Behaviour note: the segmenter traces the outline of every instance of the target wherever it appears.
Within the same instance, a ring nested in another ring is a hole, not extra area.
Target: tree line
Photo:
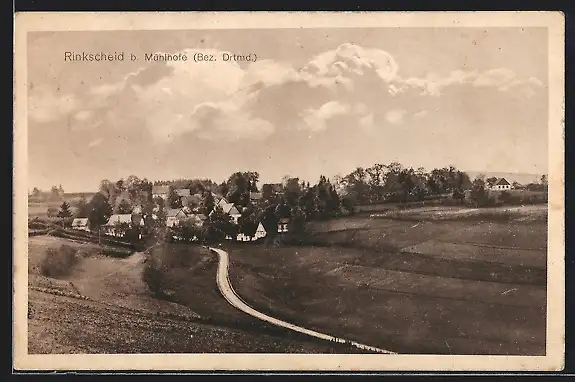
[[[472,181],[467,173],[452,166],[427,171],[422,168],[403,167],[400,163],[394,162],[387,165],[377,164],[367,168],[359,167],[345,176],[336,177],[332,180],[322,175],[314,185],[297,177],[285,176],[279,184],[265,184],[259,187],[260,175],[255,171],[234,172],[225,181],[218,183],[208,179],[181,179],[170,181],[151,181],[132,175],[114,182],[106,179],[101,181],[98,192],[88,202],[83,196],[76,204],[76,217],[87,217],[91,230],[97,230],[115,213],[141,215],[148,233],[165,225],[168,208],[182,208],[182,200],[175,191],[179,189],[188,189],[197,199],[191,207],[193,212],[207,216],[202,225],[195,221],[185,221],[164,234],[177,236],[183,239],[220,240],[228,236],[234,237],[240,233],[253,238],[260,222],[268,234],[277,234],[277,225],[283,219],[292,233],[303,232],[308,221],[334,218],[344,213],[354,213],[355,205],[368,203],[421,201],[427,199],[448,196],[456,202],[463,203],[466,198],[479,206],[490,204],[488,188],[496,182],[498,178],[480,176]],[[220,208],[215,208],[220,197],[224,197],[238,209],[240,216],[236,222]],[[159,185],[168,186],[169,190],[167,199],[152,197],[152,188]],[[64,201],[57,216],[64,218],[71,217],[70,205]],[[542,176],[541,183],[527,185],[533,188],[546,188],[546,177]]]
[[[464,192],[472,188],[472,182],[468,174],[451,166],[427,171],[423,168],[403,167],[399,162],[393,162],[387,165],[377,164],[367,168],[358,167],[350,173],[337,179],[338,186],[342,193],[351,198],[354,202],[359,204],[392,201],[397,202],[420,201],[428,197],[444,195],[450,195],[459,200],[464,199]]]

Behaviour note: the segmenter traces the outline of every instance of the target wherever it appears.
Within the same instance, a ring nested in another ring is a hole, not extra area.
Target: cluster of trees
[[[452,166],[432,170],[428,172],[422,168],[403,167],[400,163],[393,162],[387,165],[376,164],[368,168],[359,167],[346,176],[337,179],[338,187],[341,193],[347,195],[358,203],[373,203],[387,201],[393,201],[404,202],[412,200],[424,200],[426,196],[434,196],[450,194],[456,199],[463,200],[465,190],[471,189],[472,183],[468,175]]]
[[[57,201],[61,200],[64,194],[64,190],[62,185],[57,186],[52,186],[49,192],[41,190],[35,186],[29,195],[30,199],[38,201]]]
[[[169,186],[174,189],[189,189],[191,194],[202,194],[206,191],[216,191],[219,186],[218,184],[209,179],[183,179],[171,180],[154,181],[152,186]]]

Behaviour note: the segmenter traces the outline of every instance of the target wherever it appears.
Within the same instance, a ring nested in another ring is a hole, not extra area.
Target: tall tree
[[[235,204],[243,207],[247,206],[250,201],[250,195],[252,184],[252,180],[256,179],[257,173],[253,172],[236,172],[230,176],[227,183],[229,189],[226,197],[228,201]]]
[[[470,194],[470,196],[473,201],[478,207],[482,207],[487,205],[489,200],[489,195],[486,189],[486,184],[485,179],[483,175],[480,175],[474,179]]]
[[[297,205],[299,199],[302,192],[302,188],[300,183],[299,178],[289,178],[285,180],[284,191],[284,198],[288,206],[292,207]]]
[[[167,200],[169,207],[173,209],[182,207],[182,202],[181,198],[176,192],[174,188],[175,187],[170,186]]]
[[[61,205],[58,213],[58,217],[63,218],[68,218],[72,217],[72,214],[70,210],[70,206],[65,200]]]
[[[207,239],[215,241],[219,241],[223,240],[227,236],[235,237],[237,234],[237,227],[233,222],[231,216],[223,211],[220,207],[217,207],[209,217],[207,223]]]
[[[215,199],[211,191],[205,191],[200,205],[200,212],[207,216],[214,209],[215,205],[216,204]]]
[[[218,185],[218,190],[219,194],[225,197],[228,193],[230,188],[227,181],[225,181]]]
[[[60,194],[58,188],[59,187],[53,186],[52,185],[49,197],[49,200],[54,201],[60,200]]]
[[[124,199],[122,199],[119,204],[118,207],[118,213],[121,214],[130,214],[132,211],[132,206],[128,200]]]
[[[93,230],[97,230],[99,227],[107,222],[112,213],[112,209],[105,195],[99,192],[92,197],[92,198],[89,204],[90,208],[89,216],[88,216],[90,228]]]
[[[90,210],[91,208],[86,199],[84,195],[82,195],[76,206],[77,208],[76,217],[81,218],[86,218],[89,216]]]

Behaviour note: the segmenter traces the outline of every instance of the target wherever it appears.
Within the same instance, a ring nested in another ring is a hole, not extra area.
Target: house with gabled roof
[[[254,241],[265,237],[267,234],[266,230],[262,223],[260,221],[257,228],[253,239]]]
[[[500,191],[505,190],[509,190],[513,188],[511,184],[504,178],[499,178],[491,188],[491,190],[495,190]]]
[[[188,218],[188,214],[184,208],[176,208],[174,209],[170,208],[166,210],[166,225],[167,227],[171,227],[175,226],[180,223],[178,222],[184,221]]]
[[[222,208],[223,212],[230,215],[234,223],[237,224],[240,217],[241,217],[241,213],[234,203],[229,203],[224,200],[226,199],[222,199],[221,201],[217,203],[213,210],[211,211],[209,215],[211,216],[217,208]]]
[[[122,225],[126,226],[137,225],[144,226],[144,220],[141,215],[125,214],[112,214],[108,220],[102,227],[104,233],[110,235],[121,237],[125,235],[125,229],[119,227],[123,226]]]
[[[71,228],[77,230],[85,231],[89,232],[90,231],[88,218],[74,218],[72,222],[72,224]]]

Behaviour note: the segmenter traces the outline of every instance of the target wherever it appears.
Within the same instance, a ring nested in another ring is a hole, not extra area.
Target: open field
[[[139,252],[125,259],[104,256],[99,253],[97,245],[80,243],[59,238],[44,236],[29,238],[29,309],[31,313],[28,321],[29,335],[29,352],[33,354],[44,353],[187,353],[201,352],[330,353],[338,350],[333,344],[309,340],[265,330],[255,325],[242,327],[234,323],[234,311],[217,292],[215,280],[215,270],[210,268],[215,258],[206,252],[196,254],[196,247],[187,246],[183,251],[185,261],[179,263],[171,258],[165,260],[184,267],[174,267],[174,282],[183,284],[180,288],[191,296],[184,300],[190,305],[153,298],[141,280],[145,256]],[[83,251],[82,258],[66,276],[58,279],[45,277],[38,271],[46,248],[58,248],[63,243]],[[217,320],[218,309],[230,308],[228,319]],[[213,320],[205,314],[211,312],[217,317]],[[172,251],[161,252],[169,257]]]
[[[83,196],[88,202],[95,193],[64,193],[63,200],[55,201],[47,201],[29,200],[28,205],[28,214],[29,218],[33,218],[37,217],[42,218],[46,218],[47,216],[48,208],[54,208],[59,209],[63,201],[65,201],[69,204],[71,208],[71,212],[74,213],[76,209],[75,205]]]
[[[48,218],[48,209],[51,208],[59,209],[62,203],[63,202],[43,202],[39,203],[28,203],[28,218]],[[74,214],[77,208],[70,204],[70,211]]]
[[[475,354],[519,354],[540,355],[545,353],[546,281],[546,221],[508,223],[468,220],[409,221],[389,219],[372,219],[357,216],[317,224],[316,239],[327,239],[322,246],[274,247],[229,245],[231,281],[239,295],[249,304],[262,312],[311,329],[330,333],[402,353]],[[347,234],[356,230],[351,243]]]
[[[453,205],[453,208],[458,209],[462,208],[451,199],[450,195],[445,195],[441,197],[434,197],[421,201],[411,201],[406,203],[390,202],[385,202],[366,204],[362,204],[355,206],[357,213],[377,213],[408,209],[409,210],[420,208],[428,208],[449,209],[449,205]],[[523,189],[513,189],[504,191],[511,197],[506,203],[513,205],[521,204],[522,200],[526,206],[532,206],[537,207],[543,204],[547,199],[547,192],[543,191],[534,191]],[[493,197],[501,196],[502,191],[494,190],[487,192]]]

